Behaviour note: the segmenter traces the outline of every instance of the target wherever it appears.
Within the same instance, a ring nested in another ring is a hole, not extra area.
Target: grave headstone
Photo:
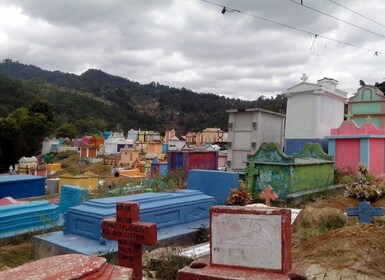
[[[347,209],[347,214],[349,217],[354,216],[358,216],[359,219],[359,223],[363,224],[367,224],[371,223],[371,220],[373,216],[383,216],[383,207],[371,207],[370,202],[366,201],[361,201],[363,202],[360,202],[358,207],[354,208],[352,207]]]
[[[202,192],[207,195],[212,196],[216,199],[219,205],[228,205],[226,200],[232,188],[239,188],[239,173],[237,172],[222,171],[210,170],[205,170],[195,169],[189,171],[187,182],[187,189],[194,190],[198,190]]]
[[[111,265],[107,263],[106,259],[98,257],[92,257],[79,254],[66,254],[47,258],[28,263],[21,266],[0,272],[0,279],[61,279],[65,280],[66,279],[102,279],[106,280],[121,279],[132,280],[133,276],[132,269]]]
[[[134,280],[142,280],[142,244],[147,245],[155,245],[157,242],[157,227],[155,223],[140,222],[139,217],[140,213],[139,208],[139,204],[135,202],[119,202],[116,206],[116,218],[112,218],[104,219],[102,223],[102,237],[104,238],[118,241],[118,251],[119,265],[121,266],[133,268],[134,274]]]
[[[273,200],[273,201],[277,199],[278,198],[277,194],[273,191],[273,188],[269,185],[268,184],[264,191],[259,194],[259,197],[264,200],[266,205],[269,206],[271,205],[271,202],[269,201]]]
[[[61,188],[60,197],[59,208],[59,212],[62,213],[66,212],[69,207],[75,206],[83,204],[83,202],[87,200],[88,194],[86,189],[79,187],[68,185],[63,185]]]
[[[188,280],[233,279],[232,277],[236,277],[236,279],[288,279],[287,274],[291,268],[291,213],[290,209],[286,209],[267,207],[215,206],[211,208],[210,215],[211,230],[210,239],[210,261],[203,259],[199,259],[195,261],[188,267],[186,267],[179,271],[178,279]]]

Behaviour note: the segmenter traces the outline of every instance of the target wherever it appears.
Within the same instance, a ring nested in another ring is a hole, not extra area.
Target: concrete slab
[[[109,253],[113,253],[117,252],[117,242],[115,241],[106,240],[105,245],[101,245],[99,241],[94,239],[84,237],[79,235],[69,234],[64,235],[62,231],[58,231],[33,237],[33,254],[35,259],[39,259],[51,256],[72,253],[79,253],[91,256],[103,256]],[[170,227],[166,228],[158,229],[158,241],[157,245],[152,247],[162,246],[174,244],[191,244],[194,240],[198,230],[202,225],[209,226],[209,218],[198,220],[193,222]]]

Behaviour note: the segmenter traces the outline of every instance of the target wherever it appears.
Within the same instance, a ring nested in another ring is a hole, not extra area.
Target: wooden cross
[[[157,227],[155,223],[140,222],[139,218],[140,214],[139,208],[139,204],[135,202],[118,202],[116,208],[116,218],[111,218],[103,219],[102,224],[102,237],[108,239],[118,241],[118,251],[119,265],[121,266],[133,268],[134,280],[142,280],[142,244],[149,245],[153,245],[157,243]]]
[[[354,115],[350,112],[349,111],[346,115],[345,113],[346,120],[349,121],[350,121],[353,116]]]
[[[359,220],[359,223],[363,224],[363,223],[367,224],[371,223],[371,218],[374,216],[383,216],[383,208],[381,207],[377,207],[375,208],[371,207],[370,202],[366,201],[363,201],[359,203],[359,207],[355,208],[348,208],[347,211],[347,215],[350,216],[358,216]]]
[[[260,198],[264,200],[266,205],[269,206],[271,205],[270,200],[276,200],[278,197],[276,193],[275,193],[270,185],[267,185],[264,192],[263,190],[259,195]]]

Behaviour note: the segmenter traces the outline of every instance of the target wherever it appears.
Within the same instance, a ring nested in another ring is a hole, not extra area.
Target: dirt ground
[[[292,253],[293,271],[307,276],[309,280],[328,279],[334,280],[361,279],[369,280],[374,279],[385,279],[385,218],[381,217],[377,217],[373,218],[375,224],[367,225],[363,225],[357,224],[357,218],[348,218],[348,224],[342,228],[328,232],[324,234],[313,237],[304,242],[299,242],[293,233],[293,244]],[[18,245],[11,245],[3,244],[0,248],[0,270],[19,265],[30,260],[31,256],[31,246],[29,242],[25,242]],[[317,200],[317,201],[308,203],[298,208],[302,208],[310,206],[316,208],[333,207],[345,212],[348,207],[356,207],[359,203],[357,199],[346,198],[340,195]],[[385,199],[371,204],[374,207],[385,207]],[[15,262],[9,263],[11,255]]]
[[[358,218],[353,217],[349,217],[347,225],[343,227],[312,238],[292,248],[293,270],[305,275],[310,279],[363,279],[367,280],[374,279],[385,279],[385,221],[383,217],[373,217],[374,224],[366,225],[357,224]],[[336,208],[345,212],[348,207],[356,207],[359,203],[357,199],[347,198],[339,195],[305,205],[316,208],[331,207]],[[381,200],[370,204],[374,207],[385,207],[385,200]]]

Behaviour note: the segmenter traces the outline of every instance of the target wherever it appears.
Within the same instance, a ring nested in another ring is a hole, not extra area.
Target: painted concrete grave
[[[31,262],[15,268],[9,269],[0,273],[0,279],[27,279],[40,280],[55,280],[59,279],[66,280],[71,279],[86,280],[93,279],[114,280],[119,279],[132,280],[133,276],[132,269],[108,264],[105,258],[93,257],[77,254],[66,254],[68,255],[55,256]]]
[[[208,225],[209,221],[209,211],[210,207],[217,204],[216,200],[212,197],[195,190],[179,190],[181,191],[166,193],[146,193],[116,197],[90,200],[81,205],[69,208],[64,217],[64,230],[34,237],[34,247],[35,258],[45,257],[52,252],[59,251],[60,253],[67,252],[77,252],[89,255],[99,256],[104,254],[108,251],[112,252],[117,250],[117,245],[116,241],[107,240],[102,237],[100,224],[104,218],[116,217],[116,204],[120,202],[129,201],[138,202],[140,206],[140,221],[157,223],[158,239],[161,243],[166,243],[176,239],[188,240],[194,236],[198,228],[203,224]]]
[[[62,191],[60,195],[60,200],[59,204],[54,204],[47,200],[29,201],[18,201],[8,197],[0,200],[6,205],[0,206],[0,238],[18,235],[18,234],[51,228],[55,226],[59,226],[63,224],[62,214],[71,206],[75,206],[83,203],[87,196],[87,192],[82,188],[67,185],[62,187]]]
[[[339,128],[331,129],[331,135],[327,137],[328,140],[329,154],[335,156],[335,165],[337,169],[342,169],[347,168],[356,171],[359,164],[363,164],[371,171],[380,174],[385,172],[385,163],[384,159],[385,149],[385,128],[377,128],[373,122],[371,117],[366,118],[367,122],[360,126],[355,123],[355,121],[351,120],[352,114],[347,114],[347,120],[342,123]]]
[[[290,209],[285,209],[266,207],[215,206],[210,209],[210,249],[210,261],[206,258],[202,258],[195,261],[188,267],[183,268],[179,272],[178,279],[183,280],[233,279],[232,277],[239,279],[289,279],[286,275],[291,269],[291,213]]]
[[[276,143],[264,143],[256,153],[247,157],[245,172],[246,176],[246,183],[253,192],[258,193],[264,189],[266,185],[271,185],[275,190],[280,199],[284,199],[289,195],[306,191],[316,190],[333,184],[334,174],[334,164],[333,157],[328,155],[324,152],[319,144],[310,143],[306,144],[302,151],[293,156],[282,153]]]
[[[116,206],[116,218],[112,218],[104,219],[102,223],[102,235],[104,238],[118,241],[118,257],[120,266],[132,268],[134,272],[134,280],[142,280],[142,245],[155,245],[157,242],[157,228],[155,223],[150,223],[140,222],[139,217],[140,213],[139,208],[139,204],[134,202],[119,202]]]
[[[0,198],[7,197],[11,197],[15,199],[31,197],[39,196],[43,196],[45,193],[45,179],[44,177],[29,175],[10,175],[8,176],[0,176]]]
[[[228,196],[232,188],[239,188],[239,172],[226,172],[222,171],[206,170],[195,169],[189,171],[187,183],[187,188],[191,190],[197,190],[202,192],[207,195],[214,197],[219,205],[227,205],[226,199]]]
[[[373,216],[384,216],[383,211],[384,213],[383,207],[371,207],[370,202],[366,201],[361,201],[363,202],[360,202],[358,207],[351,207],[347,209],[347,214],[349,217],[356,216],[359,218],[359,223],[364,224],[370,224]]]

